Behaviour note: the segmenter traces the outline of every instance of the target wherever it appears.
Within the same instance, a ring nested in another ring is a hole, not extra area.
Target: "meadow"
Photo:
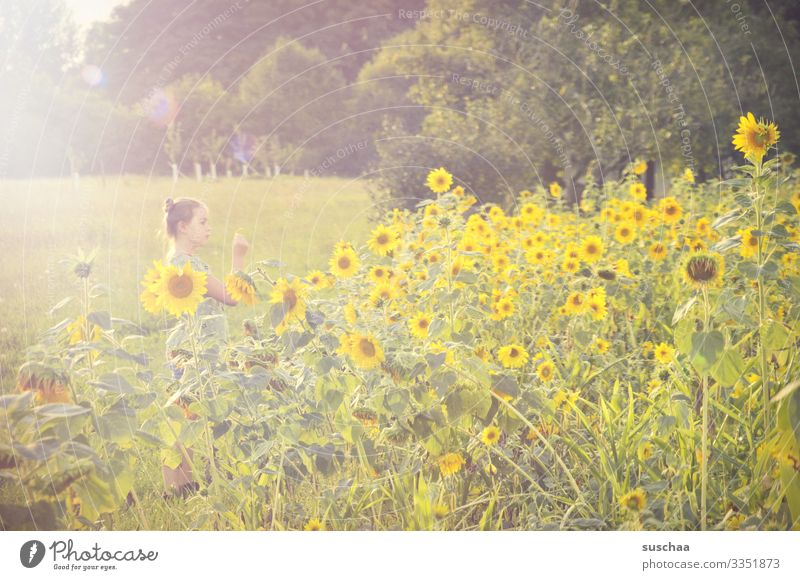
[[[202,199],[210,206],[213,234],[202,256],[219,277],[230,271],[230,240],[240,227],[253,245],[248,260],[279,260],[287,272],[299,274],[325,265],[329,246],[347,236],[365,236],[372,204],[362,182],[340,179],[284,176],[268,180],[223,179],[202,183],[186,178],[175,183],[164,177],[116,176],[105,179],[84,176],[77,184],[70,179],[40,179],[28,181],[0,181],[0,247],[4,248],[0,260],[0,392],[7,393],[14,389],[18,367],[24,359],[25,349],[36,343],[37,335],[70,314],[70,307],[50,313],[63,298],[74,295],[78,286],[68,259],[81,251],[98,250],[92,274],[98,289],[97,304],[114,316],[155,328],[139,305],[140,279],[153,260],[162,259],[167,245],[163,230],[163,205],[165,198],[187,196]],[[161,357],[157,331],[146,339],[141,348]],[[250,314],[242,308],[229,310],[234,330]]]
[[[17,340],[32,342],[12,392],[0,399],[6,427],[0,440],[0,517],[5,528],[297,530],[570,530],[786,530],[800,527],[800,394],[797,365],[800,190],[793,155],[767,155],[780,136],[772,123],[743,116],[734,143],[747,156],[731,180],[698,184],[689,167],[673,174],[666,196],[649,197],[641,178],[647,164],[634,159],[619,180],[588,184],[578,205],[568,202],[558,182],[518,192],[511,208],[482,203],[445,168],[430,171],[425,185],[433,196],[410,210],[389,208],[370,224],[363,190],[332,181],[323,196],[303,196],[292,210],[292,179],[286,179],[280,206],[266,182],[245,183],[250,195],[223,183],[190,193],[207,200],[217,224],[212,246],[218,249],[238,226],[254,241],[254,259],[246,271],[226,275],[226,286],[243,304],[236,314],[247,319],[240,334],[223,343],[201,331],[208,318],[197,311],[206,291],[206,277],[191,266],[158,263],[158,209],[165,192],[146,183],[104,196],[96,183],[91,204],[72,199],[67,213],[58,187],[18,204],[10,242],[23,256],[4,283],[20,289],[2,304],[24,330]],[[197,488],[162,496],[161,466],[191,468]],[[60,270],[59,250],[77,242],[99,247],[97,256],[77,255]],[[175,347],[171,373],[156,354],[176,318],[181,321],[166,339]],[[207,256],[213,270],[224,272],[227,256],[220,250]]]

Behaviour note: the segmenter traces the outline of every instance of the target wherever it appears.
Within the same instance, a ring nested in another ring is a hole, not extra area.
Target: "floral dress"
[[[213,298],[207,297],[200,303],[194,316],[199,321],[199,329],[196,346],[198,350],[198,356],[215,363],[219,361],[220,350],[227,340],[228,334],[226,320],[222,303]],[[179,379],[183,374],[183,366],[193,355],[190,331],[192,322],[187,315],[183,315],[171,330],[166,341],[166,350],[167,360],[173,373],[174,378]],[[185,254],[176,254],[169,260],[169,264],[181,268],[190,261],[192,269],[211,275],[210,267],[198,257]]]

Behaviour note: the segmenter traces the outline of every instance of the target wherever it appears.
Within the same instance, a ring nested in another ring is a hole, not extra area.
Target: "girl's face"
[[[194,209],[191,221],[187,223],[182,221],[179,225],[181,234],[196,248],[204,245],[208,242],[211,232],[211,228],[207,208],[203,206]]]

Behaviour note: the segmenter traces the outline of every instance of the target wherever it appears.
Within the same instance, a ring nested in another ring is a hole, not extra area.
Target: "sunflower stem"
[[[762,394],[763,414],[763,437],[766,439],[769,428],[769,384],[766,351],[764,341],[765,332],[764,327],[766,312],[766,300],[764,282],[761,268],[764,266],[763,230],[762,200],[759,194],[758,180],[762,173],[762,165],[760,159],[756,164],[754,183],[756,191],[754,206],[755,210],[756,225],[759,235],[757,250],[758,275],[757,279],[758,295],[759,337],[760,362]]]

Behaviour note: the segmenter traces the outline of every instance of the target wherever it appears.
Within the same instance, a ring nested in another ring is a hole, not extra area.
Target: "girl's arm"
[[[206,295],[219,301],[226,305],[233,306],[237,305],[237,301],[232,298],[226,291],[224,283],[218,279],[209,275],[207,278],[207,291]],[[244,270],[244,258],[249,249],[249,244],[245,238],[240,234],[236,233],[233,240],[232,263],[232,272]]]
[[[210,297],[226,305],[233,306],[237,305],[237,301],[235,300],[228,294],[222,281],[208,274],[207,279],[207,289],[206,296]]]

